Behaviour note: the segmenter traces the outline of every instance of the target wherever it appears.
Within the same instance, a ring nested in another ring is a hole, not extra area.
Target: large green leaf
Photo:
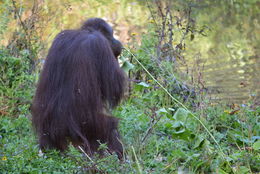
[[[198,123],[196,119],[192,116],[190,112],[183,108],[179,108],[176,112],[173,117],[176,121],[181,121],[186,128],[193,132],[196,131],[196,130]]]
[[[260,148],[260,140],[256,141],[253,145],[253,149],[255,150],[259,150]]]

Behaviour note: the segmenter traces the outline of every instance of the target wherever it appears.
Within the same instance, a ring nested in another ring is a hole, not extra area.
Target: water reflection
[[[260,62],[258,58],[252,58],[248,61],[233,59],[227,60],[223,58],[218,57],[217,59],[215,57],[211,57],[206,60],[204,67],[203,74],[206,86],[209,90],[213,100],[221,100],[229,102],[240,103],[247,103],[249,99],[255,99],[255,101],[260,101]],[[215,60],[218,60],[217,63]]]

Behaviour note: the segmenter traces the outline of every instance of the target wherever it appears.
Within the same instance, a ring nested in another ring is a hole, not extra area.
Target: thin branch
[[[21,23],[22,27],[26,34],[27,36],[27,28],[21,18],[20,14],[18,12],[18,6],[17,8],[15,0],[12,0],[12,3],[14,8],[14,12],[15,14],[18,18],[20,23]]]

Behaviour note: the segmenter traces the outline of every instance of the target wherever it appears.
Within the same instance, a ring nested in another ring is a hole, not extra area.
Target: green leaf
[[[236,173],[239,174],[246,174],[251,173],[249,168],[248,168],[244,166],[240,166],[235,170],[237,170]]]
[[[241,131],[237,130],[229,130],[228,132],[228,136],[232,139],[228,141],[233,141],[235,140],[239,142],[239,143],[243,142],[244,143],[248,143],[246,144],[250,143],[253,143],[253,140],[247,138],[243,135]]]
[[[191,135],[190,131],[184,128],[180,129],[179,130],[172,133],[172,138],[177,139],[181,139],[186,141],[190,141],[191,139]]]
[[[180,128],[183,127],[183,123],[180,121],[175,121],[172,125],[172,127],[176,129],[176,128]]]
[[[203,144],[205,139],[203,137],[199,136],[197,136],[195,140],[195,142],[193,148],[195,149],[201,147]]]
[[[170,122],[166,122],[168,123],[165,123],[165,127],[168,129],[172,128],[172,124]]]
[[[173,117],[176,121],[181,121],[185,127],[189,130],[193,132],[196,131],[196,130],[198,123],[196,119],[192,116],[190,112],[183,108],[179,108],[176,112]]]
[[[228,174],[228,173],[221,169],[218,170],[219,174]]]
[[[150,86],[150,85],[144,82],[141,82],[137,84],[137,86],[141,86],[145,88],[151,87]]]
[[[167,114],[168,113],[166,109],[164,108],[162,108],[158,110],[155,112],[158,114]]]
[[[173,108],[168,108],[169,110],[174,112],[176,110]]]
[[[188,110],[187,112],[187,110],[183,108],[179,108],[176,112],[173,117],[174,119],[180,121],[185,122],[186,118],[187,119],[189,112]]]
[[[186,131],[185,128],[181,128],[183,129],[179,129],[179,130],[174,132],[175,135],[184,133]]]
[[[144,89],[145,88],[149,88],[150,86],[150,85],[144,82],[139,82],[141,83],[135,84],[135,88],[134,88],[136,91],[140,91]]]
[[[253,145],[253,149],[255,150],[259,150],[260,148],[260,140],[256,141]]]
[[[130,72],[128,71],[134,68],[134,65],[128,61],[125,61],[122,66],[122,69],[126,72]]]

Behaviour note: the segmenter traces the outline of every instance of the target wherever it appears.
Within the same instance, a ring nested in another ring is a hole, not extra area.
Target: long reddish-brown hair
[[[121,158],[123,151],[122,145],[119,139],[119,135],[117,130],[118,120],[117,118],[107,115],[108,111],[118,105],[124,93],[125,81],[125,75],[120,67],[116,58],[121,52],[121,43],[113,38],[113,29],[103,20],[98,18],[92,18],[83,24],[82,28],[78,30],[65,30],[58,34],[54,40],[47,56],[38,84],[32,107],[32,117],[33,125],[38,136],[41,149],[51,148],[55,148],[62,151],[66,149],[70,141],[75,145],[80,145],[90,155],[97,150],[100,143],[107,143],[109,151],[115,151]]]

